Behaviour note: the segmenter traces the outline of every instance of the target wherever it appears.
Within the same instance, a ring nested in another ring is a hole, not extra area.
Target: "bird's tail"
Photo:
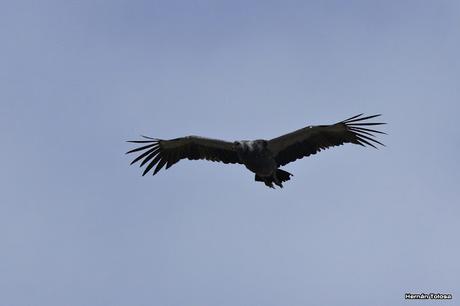
[[[276,169],[276,175],[277,181],[274,176],[266,177],[261,177],[256,174],[255,177],[255,181],[257,181],[264,182],[266,186],[271,187],[269,188],[274,188],[273,184],[275,184],[282,188],[284,188],[283,187],[282,183],[291,179],[289,178],[294,175],[286,171],[280,169]]]
[[[284,182],[290,180],[290,177],[293,176],[292,174],[286,171],[279,169],[277,169],[276,175],[278,179],[282,182]]]

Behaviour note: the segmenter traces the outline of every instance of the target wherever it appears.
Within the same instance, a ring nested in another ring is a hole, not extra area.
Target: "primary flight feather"
[[[143,136],[144,140],[127,141],[142,145],[126,153],[142,153],[130,163],[133,164],[140,161],[140,167],[146,165],[143,175],[147,174],[154,166],[153,176],[166,165],[167,169],[182,159],[196,160],[201,159],[226,163],[237,163],[245,165],[247,169],[255,173],[255,181],[263,182],[266,186],[274,188],[273,184],[283,187],[282,183],[289,180],[292,174],[278,168],[298,159],[317,153],[322,150],[347,143],[351,143],[363,146],[371,146],[375,148],[382,143],[375,139],[375,133],[386,134],[383,132],[368,128],[372,126],[381,125],[386,123],[365,121],[380,116],[376,115],[364,117],[360,114],[331,125],[309,126],[270,140],[237,141],[232,142],[196,136],[190,136],[166,140],[159,139]]]

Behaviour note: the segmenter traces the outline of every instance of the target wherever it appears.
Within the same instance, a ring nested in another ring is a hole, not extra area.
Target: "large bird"
[[[378,122],[364,122],[381,115],[362,117],[363,113],[331,125],[309,126],[269,140],[260,139],[251,141],[245,140],[232,142],[195,136],[190,136],[166,140],[159,139],[143,136],[144,140],[127,141],[129,142],[143,145],[126,153],[144,152],[133,160],[131,164],[141,161],[140,166],[147,165],[142,175],[147,173],[156,165],[153,176],[166,165],[167,169],[182,159],[196,160],[201,159],[226,163],[236,163],[243,164],[246,168],[255,173],[255,181],[263,182],[266,186],[274,188],[273,184],[283,188],[282,183],[289,180],[292,174],[279,168],[298,159],[315,154],[327,148],[350,143],[377,148],[376,145],[384,145],[376,139],[374,133],[384,134],[386,133],[366,127],[386,124]]]

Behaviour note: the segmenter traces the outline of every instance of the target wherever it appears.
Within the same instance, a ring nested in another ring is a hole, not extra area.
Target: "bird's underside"
[[[351,143],[363,146],[371,146],[375,148],[382,143],[375,139],[375,134],[386,134],[380,131],[368,128],[370,126],[386,124],[385,123],[365,121],[381,115],[376,115],[364,117],[360,114],[332,125],[309,126],[270,140],[238,141],[231,142],[195,136],[190,136],[167,140],[152,138],[143,135],[144,140],[127,141],[142,145],[126,153],[143,152],[134,159],[131,164],[141,161],[139,166],[147,165],[142,175],[146,174],[155,166],[153,176],[166,165],[167,169],[182,159],[196,160],[201,159],[226,163],[243,164],[248,169],[255,174],[255,181],[263,182],[266,186],[274,188],[274,184],[282,188],[284,183],[293,175],[279,168],[300,158],[315,154],[330,147]]]

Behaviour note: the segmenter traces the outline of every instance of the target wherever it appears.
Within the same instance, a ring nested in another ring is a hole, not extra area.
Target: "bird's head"
[[[251,151],[252,147],[251,144],[253,143],[250,141],[235,141],[234,144],[236,151],[241,154],[246,154]]]
[[[246,151],[247,151],[247,147],[244,142],[245,141],[234,141],[234,146],[237,152],[242,153]]]
[[[262,148],[264,149],[267,148],[268,143],[269,142],[263,139],[259,140],[257,140],[257,144]]]

